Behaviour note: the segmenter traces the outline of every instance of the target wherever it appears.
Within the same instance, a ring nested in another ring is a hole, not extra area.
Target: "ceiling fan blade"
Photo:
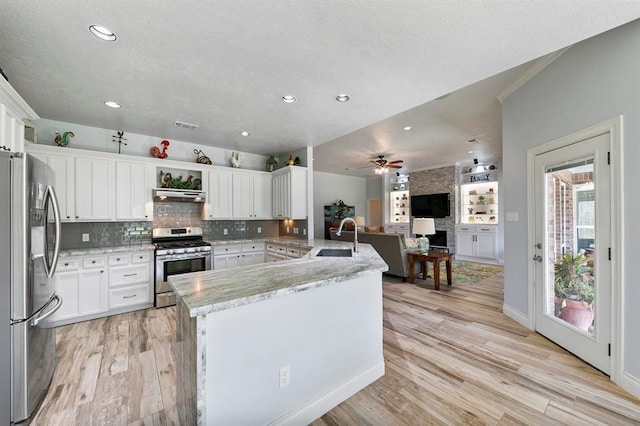
[[[388,164],[403,163],[403,160],[394,160],[396,161],[392,161],[388,162]]]
[[[395,168],[398,169],[402,168],[402,166],[396,165],[388,165],[387,167],[391,168]]]

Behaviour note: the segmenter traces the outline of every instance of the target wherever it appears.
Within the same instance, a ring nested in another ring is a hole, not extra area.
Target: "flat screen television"
[[[411,215],[415,217],[443,218],[450,215],[450,206],[449,193],[438,193],[440,194],[417,195],[411,196],[410,199]]]

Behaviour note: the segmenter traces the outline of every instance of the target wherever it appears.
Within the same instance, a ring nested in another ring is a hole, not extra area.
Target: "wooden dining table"
[[[440,251],[431,251],[427,252],[417,251],[409,251],[407,253],[409,264],[409,282],[415,284],[415,265],[418,261],[421,265],[422,280],[426,279],[428,270],[428,264],[430,261],[433,265],[434,277],[434,287],[436,291],[440,289],[440,262],[446,262],[447,282],[448,287],[452,285],[452,253]]]

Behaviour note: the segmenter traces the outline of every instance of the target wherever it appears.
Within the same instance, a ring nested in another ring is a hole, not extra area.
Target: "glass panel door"
[[[535,230],[534,281],[536,297],[536,330],[573,353],[606,373],[611,369],[608,348],[610,341],[611,325],[610,264],[608,256],[610,244],[610,183],[607,159],[609,135],[605,134],[535,156],[535,201],[534,218]]]

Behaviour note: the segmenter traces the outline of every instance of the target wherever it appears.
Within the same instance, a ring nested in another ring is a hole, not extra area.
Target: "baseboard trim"
[[[528,316],[506,304],[503,304],[503,312],[505,315],[519,323],[525,327],[530,329],[529,320]]]
[[[640,379],[626,372],[623,372],[620,378],[618,385],[636,397],[640,399]]]
[[[499,261],[498,259],[484,258],[457,255],[457,254],[453,256],[455,260],[467,261],[492,265],[496,265],[498,266],[502,265]]]
[[[374,365],[363,368],[337,385],[321,393],[301,406],[295,409],[270,423],[270,425],[305,424],[309,424],[339,404],[384,375],[385,371],[384,359]]]

